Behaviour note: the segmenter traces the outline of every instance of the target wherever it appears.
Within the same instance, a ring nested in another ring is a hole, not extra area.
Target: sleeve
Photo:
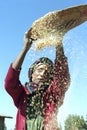
[[[67,59],[64,55],[61,59],[62,60],[55,60],[54,69],[54,76],[53,81],[50,88],[52,96],[54,101],[57,105],[57,107],[62,105],[64,99],[65,93],[67,90],[70,84],[70,77],[68,65]]]
[[[18,107],[21,96],[22,95],[23,96],[25,91],[24,90],[23,86],[19,80],[19,78],[20,70],[16,70],[12,68],[12,63],[9,68],[8,72],[5,79],[5,85],[4,85],[6,90],[13,99],[15,105]]]

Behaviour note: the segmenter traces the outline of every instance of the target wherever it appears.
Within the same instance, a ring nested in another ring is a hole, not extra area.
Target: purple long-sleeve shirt
[[[55,120],[58,109],[61,105],[62,105],[65,93],[69,86],[70,80],[69,70],[68,68],[67,59],[68,58],[64,57],[60,60],[59,61],[55,61],[55,69],[54,76],[53,80],[51,84],[45,91],[43,94],[42,98],[43,102],[44,118],[44,130],[48,130],[49,126],[50,126],[50,130],[57,130],[57,128],[55,124],[56,121]],[[7,75],[5,79],[5,88],[9,94],[13,99],[14,103],[18,110],[16,121],[16,130],[26,130],[26,114],[27,98],[30,93],[25,86],[21,83],[19,79],[20,73],[20,71],[12,68],[12,65],[10,65],[10,67],[8,71]],[[53,121],[53,125],[52,123]]]

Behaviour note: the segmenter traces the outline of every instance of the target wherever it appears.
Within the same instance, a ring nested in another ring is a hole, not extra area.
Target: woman
[[[70,80],[70,78],[68,66],[67,59],[64,54],[62,43],[58,44],[58,46],[56,46],[56,54],[54,64],[49,58],[43,57],[41,58],[36,61],[29,69],[28,75],[29,77],[29,82],[27,82],[24,86],[19,79],[20,74],[22,66],[24,59],[32,44],[33,43],[31,39],[29,39],[29,32],[25,34],[24,42],[24,46],[23,48],[17,57],[10,66],[7,75],[5,79],[5,87],[6,91],[10,94],[13,99],[14,103],[18,110],[16,121],[16,130],[58,130],[57,121],[57,114],[58,108],[62,105],[65,93],[69,86]]]

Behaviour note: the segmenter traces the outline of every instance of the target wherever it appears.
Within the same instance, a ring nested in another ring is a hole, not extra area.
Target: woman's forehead
[[[34,70],[38,68],[47,67],[48,67],[48,64],[44,63],[39,63],[35,66]]]

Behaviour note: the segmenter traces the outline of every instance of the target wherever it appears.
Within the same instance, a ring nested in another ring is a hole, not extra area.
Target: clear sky
[[[72,6],[83,4],[87,4],[87,0],[34,0],[13,0],[15,1],[9,0],[4,0],[0,2],[0,46],[1,44],[0,51],[0,73],[1,71],[0,78],[0,114],[5,114],[13,117],[13,119],[6,119],[6,125],[8,129],[9,130],[13,129],[15,127],[16,109],[11,98],[6,92],[4,88],[4,80],[10,64],[16,57],[23,45],[23,39],[25,31],[27,31],[35,20],[39,18],[47,13],[55,10],[59,10]],[[68,32],[64,37],[63,42],[65,53],[68,58],[69,68],[71,76],[71,84],[69,89],[66,93],[64,103],[62,106],[59,110],[59,122],[63,123],[66,118],[69,114],[74,114],[83,115],[85,119],[87,112],[87,62],[87,22],[84,23]],[[23,65],[21,74],[20,79],[21,80],[23,84],[28,80],[27,76],[27,72],[30,65],[35,60],[39,57],[44,56],[48,56],[49,54],[49,58],[54,59],[55,56],[53,52],[55,51],[53,47],[49,49],[44,49],[43,51],[39,52],[35,52],[31,49],[28,53],[26,57]]]

